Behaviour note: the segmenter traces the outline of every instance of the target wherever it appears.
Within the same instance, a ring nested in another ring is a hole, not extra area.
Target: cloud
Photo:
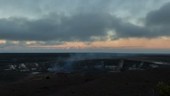
[[[160,8],[160,9],[153,11],[151,11],[151,12],[147,14],[146,19],[146,27],[149,28],[152,33],[153,37],[156,36],[156,37],[160,36],[158,37],[163,36],[170,36],[170,26],[169,28],[170,24],[170,17],[169,19],[170,15],[170,10],[169,12],[170,8],[170,2],[168,3],[167,3]]]
[[[163,6],[156,10],[149,12],[146,14],[146,18],[144,18],[145,22],[143,25],[143,26],[136,25],[128,22],[119,22],[116,27],[113,28],[115,29],[117,33],[117,37],[120,38],[147,38],[149,39],[163,37],[169,37],[170,35],[170,26],[169,28],[170,24],[170,10],[169,12],[170,8],[170,2],[163,5]]]
[[[83,14],[78,14],[71,16],[59,15],[55,14],[51,14],[46,17],[44,17],[40,19],[35,20],[31,20],[24,18],[16,18],[0,19],[0,39],[15,40],[29,40],[46,41],[50,40],[67,41],[71,40],[72,41],[77,40],[81,40],[86,41],[91,40],[91,37],[94,36],[104,36],[107,34],[107,30],[111,28],[111,26],[114,21],[116,25],[116,23],[118,19],[108,14],[89,13]]]
[[[83,13],[75,14],[71,16],[60,15],[54,14],[50,14],[47,16],[40,19],[35,20],[31,20],[24,18],[16,18],[0,19],[0,39],[12,40],[31,41],[82,41],[91,41],[96,40],[92,37],[98,37],[99,39],[102,38],[107,39],[108,33],[109,31],[113,31],[115,32],[112,38],[114,39],[116,38],[120,38],[141,37],[151,37],[152,34],[144,27],[138,26],[127,22],[122,20],[122,19],[112,15],[105,13],[94,13],[88,12],[90,13]]]
[[[137,17],[140,15],[145,16],[147,12],[156,8],[169,1],[170,1],[170,0],[140,0],[142,1],[136,0],[103,0],[70,0],[35,0],[17,0],[13,1],[9,0],[0,0],[0,18],[5,17],[3,18],[16,16],[18,17],[37,18],[38,18],[43,15],[48,14],[52,12],[63,13],[69,14],[73,14],[77,12],[107,12],[115,14],[115,15],[125,17],[130,14],[131,15],[135,16],[133,17]]]
[[[40,19],[35,20],[31,20],[24,18],[16,18],[0,19],[0,39],[10,40],[31,41],[82,41],[92,41],[95,39],[92,37],[104,38],[102,37],[107,37],[109,31],[114,31],[115,33],[112,38],[123,38],[138,37],[142,38],[143,37],[152,37],[153,34],[145,27],[138,26],[127,22],[122,20],[122,19],[112,15],[104,13],[80,13],[82,14],[77,14],[70,16],[61,15],[54,14],[50,14],[47,16]]]
[[[120,5],[123,1],[114,0],[114,4],[112,0],[105,1],[101,0],[95,0],[91,1],[89,0],[85,1],[81,1],[75,0],[76,7],[70,7],[70,10],[76,9],[76,11],[70,11],[70,13],[65,13],[60,12],[63,7],[54,7],[53,3],[59,2],[61,5],[66,4],[73,4],[69,1],[65,0],[62,4],[60,0],[56,1],[50,0],[46,5],[44,0],[38,7],[34,6],[34,8],[44,9],[47,15],[42,15],[35,19],[31,19],[27,17],[22,17],[14,16],[7,18],[0,18],[0,39],[6,40],[23,41],[41,41],[50,42],[54,41],[58,42],[71,41],[95,41],[94,37],[100,40],[106,40],[109,33],[107,32],[113,32],[114,35],[111,37],[112,39],[129,38],[156,38],[162,36],[170,35],[169,28],[170,19],[168,18],[170,14],[169,10],[170,8],[170,4],[168,3],[159,9],[148,13],[145,19],[147,23],[142,26],[136,25],[131,23],[127,20],[116,15],[108,12],[107,10],[116,8],[110,5],[113,4],[116,6],[116,4]],[[128,8],[132,3],[123,3],[122,8]],[[131,9],[138,10],[133,8],[138,6],[129,7],[129,11]],[[64,6],[63,10],[67,9],[69,11],[68,7]],[[31,5],[34,2],[26,2]],[[53,7],[46,6],[52,4]],[[149,5],[153,4],[151,0]],[[135,5],[139,2],[135,1]],[[19,1],[23,4],[24,2]],[[144,2],[141,4],[145,4]],[[6,5],[9,3],[5,4]]]
[[[168,3],[163,6],[158,10],[153,11],[148,14],[146,18],[147,24],[154,25],[167,25],[168,24],[169,26],[170,22],[170,17],[169,19],[170,15],[170,10],[169,12],[170,8],[170,3]]]

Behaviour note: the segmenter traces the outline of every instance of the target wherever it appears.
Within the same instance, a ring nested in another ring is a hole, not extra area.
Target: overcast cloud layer
[[[155,38],[163,36],[170,36],[170,4],[170,0],[140,0],[142,1],[136,0],[0,0],[0,39],[4,40],[27,41],[43,41],[48,42],[55,41],[59,42],[66,41],[84,41],[107,40],[108,36],[113,40],[123,38]]]

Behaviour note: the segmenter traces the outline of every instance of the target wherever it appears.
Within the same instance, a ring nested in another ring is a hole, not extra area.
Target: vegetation
[[[157,85],[157,88],[159,96],[170,96],[170,85],[168,85],[163,82],[159,82]]]

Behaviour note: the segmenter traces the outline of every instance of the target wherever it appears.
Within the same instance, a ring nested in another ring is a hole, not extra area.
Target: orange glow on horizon
[[[5,44],[7,42],[4,40],[0,40],[0,44]]]
[[[131,38],[127,39],[120,39],[116,40],[102,41],[85,42],[79,42],[81,41],[73,42],[66,42],[62,44],[58,45],[47,45],[43,46],[39,45],[35,46],[37,45],[32,45],[32,46],[30,45],[29,47],[38,47],[45,48],[62,49],[71,49],[71,48],[75,49],[79,49],[94,48],[108,48],[112,49],[117,48],[134,48],[139,49],[137,48],[152,49],[169,49],[170,47],[170,43],[169,45],[170,39],[170,38],[156,38],[152,39],[140,38]]]

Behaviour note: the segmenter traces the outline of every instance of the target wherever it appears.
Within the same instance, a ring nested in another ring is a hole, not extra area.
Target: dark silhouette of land
[[[70,54],[51,54],[53,55],[47,54],[16,54],[0,54],[1,59],[0,63],[1,67],[0,76],[0,96],[159,96],[157,88],[158,83],[162,82],[170,86],[170,78],[169,74],[170,74],[169,60],[170,56],[168,55],[130,55],[122,56],[114,58],[113,57],[109,58],[94,58],[90,59],[88,58],[76,60],[70,59]],[[63,71],[49,71],[48,68],[54,67],[53,63],[59,64],[61,68],[66,60],[71,61],[74,66],[72,69],[76,70],[67,72]],[[147,66],[145,65],[160,65],[155,67]],[[122,66],[122,59],[124,64]],[[100,67],[97,65],[102,65]],[[107,69],[109,68],[114,70]]]

